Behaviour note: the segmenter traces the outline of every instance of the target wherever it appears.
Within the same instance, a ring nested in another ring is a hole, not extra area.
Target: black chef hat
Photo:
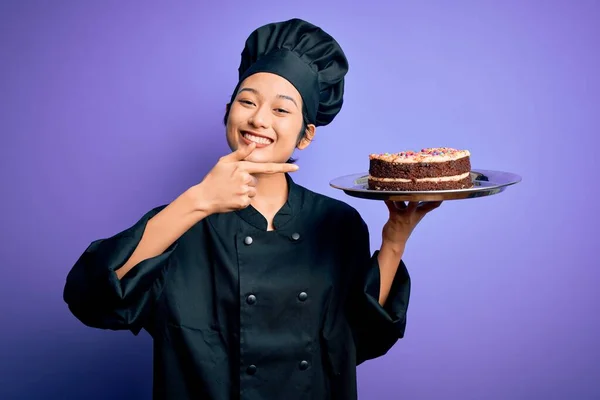
[[[309,122],[317,126],[329,124],[341,110],[344,90],[344,77],[348,70],[348,62],[341,48],[335,39],[318,27],[300,19],[293,19],[286,21],[268,24],[258,28],[249,35],[242,52],[239,70],[239,81],[232,95],[232,102],[235,97],[242,81],[252,74],[260,72],[270,72],[281,76],[293,84],[300,94],[306,107]]]

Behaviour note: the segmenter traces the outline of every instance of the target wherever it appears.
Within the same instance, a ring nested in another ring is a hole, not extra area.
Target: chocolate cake
[[[373,190],[404,191],[418,191],[447,190],[469,188],[473,186],[470,174],[471,169],[470,154],[469,150],[461,150],[445,147],[425,148],[418,152],[410,151],[395,153],[369,154],[370,164],[368,182],[368,189]]]

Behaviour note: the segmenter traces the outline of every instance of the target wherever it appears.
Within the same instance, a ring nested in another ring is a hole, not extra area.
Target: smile
[[[244,139],[249,143],[249,142],[253,142],[260,145],[268,145],[272,143],[274,141],[269,138],[264,137],[253,134],[243,131],[242,130],[241,134]]]

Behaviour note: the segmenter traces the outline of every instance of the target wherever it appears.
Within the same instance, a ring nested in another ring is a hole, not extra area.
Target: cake
[[[425,148],[418,152],[410,151],[405,151],[397,153],[369,154],[370,163],[369,167],[368,186],[369,190],[402,191],[417,191],[448,190],[469,188],[473,186],[470,173],[471,169],[470,154],[469,150],[459,150],[447,147],[440,147],[436,148]]]

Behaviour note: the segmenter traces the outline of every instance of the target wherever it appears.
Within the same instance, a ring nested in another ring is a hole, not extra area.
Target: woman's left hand
[[[400,250],[404,247],[408,239],[417,225],[423,218],[426,214],[440,206],[443,201],[427,202],[409,202],[408,205],[404,202],[385,201],[389,211],[389,218],[383,228],[382,237],[384,243],[391,246],[396,247]]]

